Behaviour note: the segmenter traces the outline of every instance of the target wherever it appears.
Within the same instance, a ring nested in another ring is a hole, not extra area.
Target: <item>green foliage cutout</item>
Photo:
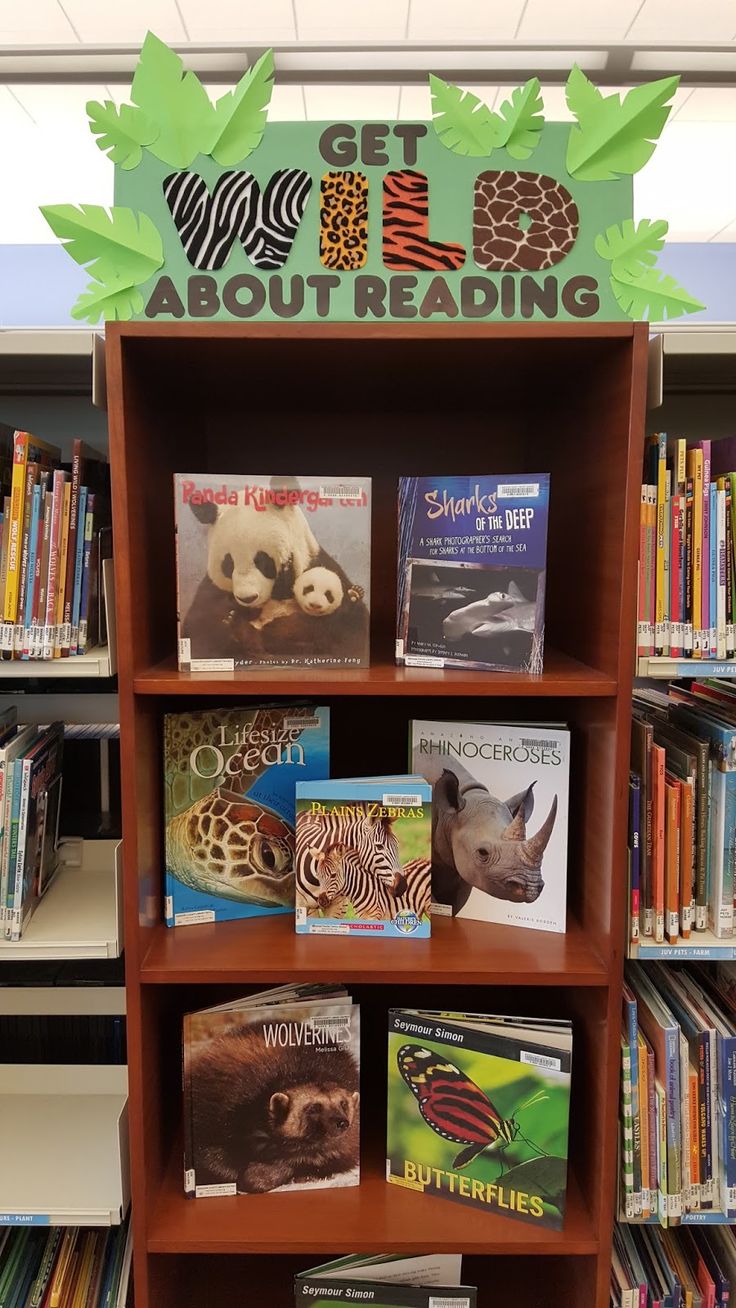
[[[86,107],[89,119],[90,132],[97,137],[98,148],[107,153],[112,162],[127,170],[137,167],[141,161],[143,152],[142,147],[151,145],[159,133],[158,125],[136,106],[124,104],[119,108],[111,101],[99,102],[89,101]]]
[[[273,89],[274,65],[272,50],[268,50],[242,78],[235,89],[222,96],[217,102],[214,109],[217,133],[209,152],[219,165],[230,166],[246,158],[257,148],[261,141],[267,120],[267,112]]]
[[[499,115],[494,115],[498,123],[497,144],[504,147],[511,157],[520,160],[528,158],[537,146],[544,126],[543,109],[539,80],[535,77],[529,80],[523,87],[517,88],[512,92],[511,98],[500,106]]]
[[[184,72],[181,58],[152,33],[147,33],[133,80],[131,95],[133,100],[158,126],[158,134],[148,147],[157,158],[178,169],[187,168],[199,153],[208,153],[215,129],[215,111],[204,88],[194,72]]]
[[[626,219],[620,226],[614,225],[608,228],[605,233],[597,236],[594,243],[595,249],[600,257],[612,263],[612,273],[617,276],[620,271],[628,276],[637,274],[645,268],[656,264],[657,253],[663,248],[668,226],[667,221],[643,219],[636,225],[632,219]]]
[[[102,206],[84,205],[77,208],[71,205],[43,206],[41,211],[55,234],[64,244],[67,253],[95,279],[80,296],[72,312],[73,317],[93,322],[106,318],[129,319],[142,308],[142,297],[136,288],[148,280],[163,264],[163,249],[160,235],[149,216],[116,205],[109,212]]]
[[[495,148],[504,147],[514,159],[527,159],[538,145],[544,123],[539,79],[533,77],[523,87],[515,89],[510,98],[501,105],[499,114],[492,112],[486,104],[473,94],[430,74],[430,83],[434,129],[443,145],[454,152],[465,156],[488,157]]]
[[[628,218],[620,226],[614,225],[595,238],[595,249],[599,256],[611,263],[610,285],[614,295],[621,308],[632,319],[661,321],[702,310],[705,306],[681,287],[671,275],[665,274],[655,267],[657,255],[663,247],[668,225],[664,220],[643,219],[637,224]]]
[[[635,87],[626,94],[622,101],[616,93],[605,97],[589,80],[578,66],[574,65],[567,82],[566,91],[567,105],[578,121],[570,132],[567,151],[567,168],[570,175],[581,181],[603,181],[638,172],[651,157],[672,107],[666,103],[672,98],[679,83],[679,77],[670,77]]]

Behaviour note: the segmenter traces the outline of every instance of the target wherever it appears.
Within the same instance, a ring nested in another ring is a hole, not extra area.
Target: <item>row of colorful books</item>
[[[1,529],[0,544],[0,655],[3,659],[49,659],[81,655],[98,642],[101,580],[101,552],[109,547],[109,479],[107,465],[99,454],[78,439],[74,441],[70,470],[61,467],[61,450],[27,432],[0,426],[0,443],[5,453],[0,465],[6,478],[0,486]],[[8,464],[8,452],[12,451],[12,463]]]
[[[630,945],[650,943],[676,945],[708,930],[721,940],[734,937],[734,874],[736,819],[736,689],[728,680],[708,679],[685,686],[670,683],[667,690],[641,689],[634,694],[628,832],[630,894]]]
[[[179,669],[210,672],[245,667],[293,666],[360,667],[370,662],[371,479],[367,477],[277,477],[179,473],[174,476]],[[396,661],[403,665],[542,672],[549,474],[525,474],[401,478],[398,487],[399,544]]]
[[[308,1302],[315,1308],[326,1308],[335,1303],[371,1303],[382,1308],[477,1308],[477,1288],[462,1284],[462,1255],[441,1254],[405,1257],[398,1255],[350,1255],[297,1274],[294,1281],[295,1305],[302,1306]]]
[[[19,940],[39,901],[47,889],[57,870],[56,852],[62,780],[64,723],[57,722],[48,727],[18,726],[15,705],[0,713],[0,930],[6,939]]]
[[[268,705],[207,710],[166,715],[164,725],[166,921],[171,926],[275,913],[294,914],[297,932],[371,937],[379,934],[417,938],[431,934],[431,912],[557,932],[565,931],[570,734],[563,725],[413,721],[409,725],[410,776],[330,781],[329,711],[326,707]]]
[[[622,1221],[655,1223],[665,1227],[682,1224],[733,1221],[736,1217],[736,971],[732,963],[684,964],[628,963],[624,988],[621,1046],[620,1188]]]
[[[611,1308],[726,1308],[730,1301],[732,1287],[736,1292],[736,1233],[730,1228],[659,1230],[618,1226],[614,1232],[611,1281]]]
[[[730,470],[736,454],[733,441],[701,441],[689,447],[685,439],[669,439],[665,432],[650,437],[646,452],[641,498],[638,607],[638,653],[643,656],[658,655],[698,659],[732,659],[736,654],[736,473]]]
[[[106,1229],[74,1227],[41,1228],[32,1226],[0,1228],[0,1303],[3,1308],[87,1308],[124,1308],[132,1298],[132,1230],[128,1220],[119,1226]]]
[[[501,1213],[536,1226],[562,1229],[565,1208],[572,1043],[570,1021],[393,1008],[388,1014],[388,1086],[386,1180],[420,1195],[438,1195],[485,1212]],[[360,1181],[360,1012],[343,986],[286,985],[183,1017],[184,1190],[189,1199],[358,1185]]]

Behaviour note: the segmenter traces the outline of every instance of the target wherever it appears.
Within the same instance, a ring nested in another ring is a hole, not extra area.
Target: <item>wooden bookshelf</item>
[[[115,533],[122,772],[130,1113],[137,1308],[166,1308],[249,1292],[271,1308],[289,1308],[293,1270],[343,1251],[463,1250],[484,1306],[504,1292],[520,1308],[564,1302],[572,1308],[607,1308],[615,1187],[627,790],[640,478],[644,421],[648,329],[628,324],[176,324],[108,326],[107,365]],[[335,776],[404,770],[410,717],[568,721],[572,730],[568,933],[560,936],[439,919],[431,942],[296,938],[289,917],[168,930],[162,924],[162,716],[166,710],[275,696],[314,696],[332,710],[332,768]],[[360,672],[293,671],[222,675],[177,673],[172,475],[176,471],[370,474],[373,478],[372,667]],[[387,1187],[383,1180],[386,1014],[389,1004],[449,1003],[572,1019],[574,1040],[568,1212],[559,1234]],[[193,1202],[182,1197],[180,1027],[182,1013],[266,984],[300,978],[345,980],[362,1006],[363,1181],[359,1189]],[[396,560],[396,480],[399,474],[471,472],[551,472],[545,672],[539,677],[396,668],[392,662]]]

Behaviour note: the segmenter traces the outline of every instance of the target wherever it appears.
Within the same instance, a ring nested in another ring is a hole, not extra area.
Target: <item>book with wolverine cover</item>
[[[360,1177],[360,1047],[359,1008],[341,985],[306,983],[280,986],[244,998],[183,1016],[184,1191],[188,1199],[358,1185]]]
[[[388,1065],[387,1181],[422,1195],[433,1195],[542,1227],[562,1230],[565,1208],[572,1043],[572,1027],[567,1021],[395,1008],[389,1012]]]
[[[309,1302],[316,1308],[326,1308],[333,1303],[371,1302],[372,1308],[475,1308],[477,1301],[477,1288],[461,1284],[462,1258],[459,1254],[429,1254],[405,1257],[400,1255],[350,1255],[298,1274],[295,1278],[295,1302],[297,1306]]]

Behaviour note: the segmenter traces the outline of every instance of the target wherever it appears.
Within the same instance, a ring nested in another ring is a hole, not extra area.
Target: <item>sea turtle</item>
[[[193,889],[228,899],[270,906],[292,906],[294,901],[294,830],[278,814],[261,804],[219,787],[170,820],[166,829],[166,866],[179,880]]]

